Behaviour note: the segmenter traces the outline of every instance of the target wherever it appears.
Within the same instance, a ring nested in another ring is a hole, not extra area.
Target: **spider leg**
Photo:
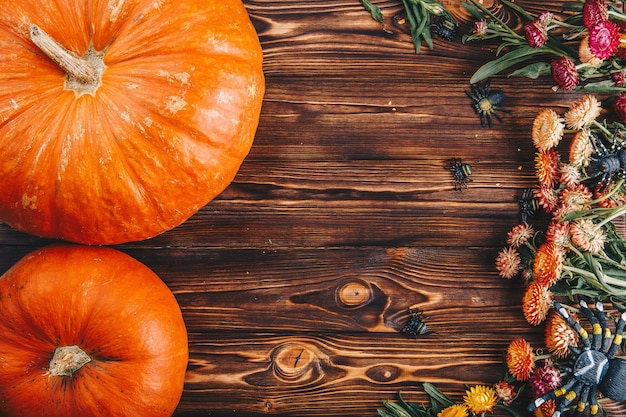
[[[599,412],[599,408],[597,400],[597,386],[591,386],[590,392],[589,394],[590,414],[589,412],[590,417],[594,417],[598,416]]]
[[[593,328],[593,346],[594,350],[600,350],[602,346],[602,341],[603,333],[602,335],[604,329],[601,325],[593,312],[589,307],[585,300],[581,299],[580,298],[579,303],[580,307],[591,324]]]
[[[581,382],[579,382],[573,377],[573,383],[571,389],[564,386],[557,391],[557,398],[560,391],[564,397],[563,401],[556,407],[555,411],[552,415],[552,417],[560,417],[563,411],[570,404],[574,401],[581,391],[585,385]]]
[[[612,340],[612,334],[608,324],[606,316],[604,312],[604,305],[600,302],[596,302],[596,310],[599,321],[601,326],[603,330],[602,346],[600,350],[601,352],[605,353],[609,350],[609,346]]]
[[[581,325],[577,320],[574,320],[565,307],[563,307],[558,301],[553,301],[553,305],[556,311],[567,323],[572,329],[576,331],[580,338],[584,346],[584,349],[591,349],[591,344],[587,332]]]
[[[626,311],[620,317],[617,323],[615,332],[615,336],[610,347],[610,348],[606,354],[606,356],[610,359],[615,355],[621,344],[623,336],[624,328],[626,325]]]
[[[574,415],[576,417],[582,417],[584,411],[588,408],[589,404],[589,395],[591,387],[588,385],[584,385],[580,394],[576,409],[576,411]]]

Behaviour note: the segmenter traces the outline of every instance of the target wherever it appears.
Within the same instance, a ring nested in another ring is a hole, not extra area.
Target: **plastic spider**
[[[453,39],[456,35],[458,30],[458,24],[454,21],[444,17],[440,17],[431,25],[431,29],[432,33],[444,39],[449,41]]]
[[[408,337],[414,338],[414,339],[421,335],[428,333],[428,328],[424,320],[423,311],[419,310],[414,310],[410,308],[408,309],[410,316],[406,324],[400,331],[400,333]]]
[[[587,331],[581,326],[580,322],[572,317],[564,306],[554,300],[553,305],[557,312],[578,335],[583,344],[582,349],[571,347],[570,366],[564,369],[572,374],[562,386],[538,398],[528,406],[528,411],[532,412],[550,399],[561,400],[551,417],[559,417],[565,408],[579,397],[575,415],[581,416],[588,407],[590,411],[590,416],[598,416],[600,410],[596,396],[598,391],[607,397],[615,401],[621,401],[626,400],[626,360],[614,357],[622,341],[622,336],[626,322],[626,311],[622,314],[617,322],[614,337],[608,326],[602,303],[597,302],[595,314],[583,299],[578,302],[581,309],[593,327],[592,340],[590,340]]]
[[[469,177],[472,172],[472,166],[468,164],[462,163],[462,159],[459,158],[452,160],[451,165],[449,169],[452,173],[454,177],[455,181],[455,191],[462,191],[463,188],[468,188],[468,182],[472,181]]]
[[[505,96],[502,90],[491,90],[490,85],[492,80],[488,79],[485,83],[478,83],[471,85],[471,92],[466,91],[466,94],[475,102],[471,105],[475,111],[481,118],[481,126],[483,127],[487,126],[492,127],[494,117],[501,122],[503,121],[497,111],[506,112],[510,111],[498,106],[504,100]]]
[[[600,191],[604,190],[610,183],[614,177],[626,179],[626,151],[621,141],[618,141],[618,137],[617,130],[615,130],[610,148],[607,148],[601,140],[594,134],[591,142],[594,149],[594,153],[591,158],[594,171],[589,178],[600,178],[598,184]]]
[[[539,203],[538,198],[534,197],[532,189],[529,188],[524,190],[521,199],[518,200],[520,211],[521,222],[526,223],[528,218],[533,216],[539,208]]]

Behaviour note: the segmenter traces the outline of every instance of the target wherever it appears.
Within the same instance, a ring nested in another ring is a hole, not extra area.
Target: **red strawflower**
[[[528,381],[534,396],[539,397],[559,387],[561,383],[561,378],[559,370],[551,363],[549,361],[545,361],[541,367],[536,367],[532,372]]]
[[[569,57],[562,56],[551,61],[551,71],[553,79],[562,90],[571,90],[575,88],[579,81],[578,73],[574,63]]]
[[[623,86],[625,80],[624,73],[620,71],[611,74],[611,78],[615,85],[618,86]],[[625,48],[619,48],[619,53],[626,50]],[[620,58],[625,59],[621,57],[620,55]]]
[[[612,56],[616,53],[620,43],[620,36],[617,27],[613,22],[606,20],[598,23],[590,30],[589,37],[589,46],[591,51],[594,56],[600,59],[606,59]]]
[[[620,94],[614,102],[613,104],[613,108],[614,112],[618,119],[621,123],[626,123],[626,93],[620,93]]]
[[[527,22],[523,25],[526,40],[529,46],[533,48],[540,48],[544,46],[548,39],[547,27],[538,20],[535,20]]]
[[[608,20],[608,8],[606,4],[605,0],[587,0],[583,6],[583,23],[587,29],[591,29],[599,22]]]

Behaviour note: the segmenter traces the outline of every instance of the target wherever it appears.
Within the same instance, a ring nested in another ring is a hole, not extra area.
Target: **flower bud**
[[[569,57],[562,56],[551,61],[551,71],[553,79],[562,90],[571,90],[575,88],[579,81],[578,73],[574,63]]]

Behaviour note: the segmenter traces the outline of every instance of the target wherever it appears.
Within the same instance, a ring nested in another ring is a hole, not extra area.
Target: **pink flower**
[[[538,397],[559,387],[561,383],[561,378],[559,370],[552,365],[549,361],[547,361],[540,367],[536,367],[532,372],[528,381],[532,391],[535,396]]]
[[[574,63],[570,58],[563,56],[552,60],[551,65],[551,70],[553,79],[562,90],[571,90],[575,88],[579,81],[578,73]]]
[[[608,8],[606,4],[605,0],[586,0],[583,6],[583,22],[586,28],[591,29],[599,22],[608,20]]]
[[[486,20],[479,20],[474,23],[473,32],[473,34],[480,37],[480,38],[484,37],[487,33],[488,27]]]
[[[544,46],[548,39],[548,35],[547,28],[541,22],[537,20],[533,20],[525,23],[523,27],[525,33],[525,37],[527,42],[530,47],[535,48],[540,48]]]
[[[589,37],[589,48],[594,56],[600,59],[606,59],[612,56],[617,52],[620,42],[620,36],[616,25],[610,21],[602,21],[598,23],[590,30]]]

